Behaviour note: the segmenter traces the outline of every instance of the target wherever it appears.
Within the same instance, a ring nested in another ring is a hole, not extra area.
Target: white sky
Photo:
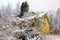
[[[15,7],[17,2],[20,2],[20,5],[23,1],[27,1],[29,5],[30,10],[33,11],[39,11],[37,10],[41,11],[54,10],[55,10],[60,7],[60,0],[0,0],[0,6],[3,5],[8,5],[6,4],[11,3],[14,9]]]

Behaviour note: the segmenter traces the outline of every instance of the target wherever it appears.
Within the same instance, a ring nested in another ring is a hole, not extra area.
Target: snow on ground
[[[60,35],[47,35],[47,39],[48,38],[51,40],[60,40]]]

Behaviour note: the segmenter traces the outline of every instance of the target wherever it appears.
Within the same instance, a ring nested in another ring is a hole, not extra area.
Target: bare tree
[[[17,2],[16,7],[16,13],[19,14],[20,12],[20,2]]]
[[[59,7],[56,13],[56,22],[57,20],[56,24],[60,26],[60,9]]]

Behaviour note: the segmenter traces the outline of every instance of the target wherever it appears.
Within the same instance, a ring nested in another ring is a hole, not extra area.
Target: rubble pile
[[[37,28],[31,27],[24,27],[26,28],[23,27],[18,30],[15,30],[14,34],[15,33],[14,35],[17,39],[22,40],[20,39],[24,40],[22,39],[27,40],[45,40],[46,39],[44,34],[41,33],[41,31],[36,29]]]
[[[15,36],[17,40],[47,40],[46,37],[46,35],[42,33],[40,27],[39,26],[35,27],[34,26],[32,23],[34,22],[28,21],[23,21],[18,24],[20,25],[17,25],[17,23],[14,24],[19,27],[16,27],[18,28],[14,30],[14,38]]]

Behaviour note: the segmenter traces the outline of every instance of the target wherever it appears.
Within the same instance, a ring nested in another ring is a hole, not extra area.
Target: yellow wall
[[[47,14],[44,14],[41,18],[43,21],[40,21],[40,27],[43,33],[48,34],[49,34],[50,30],[50,26],[49,28],[50,24],[49,21]],[[46,22],[44,24],[43,20],[44,21]]]

